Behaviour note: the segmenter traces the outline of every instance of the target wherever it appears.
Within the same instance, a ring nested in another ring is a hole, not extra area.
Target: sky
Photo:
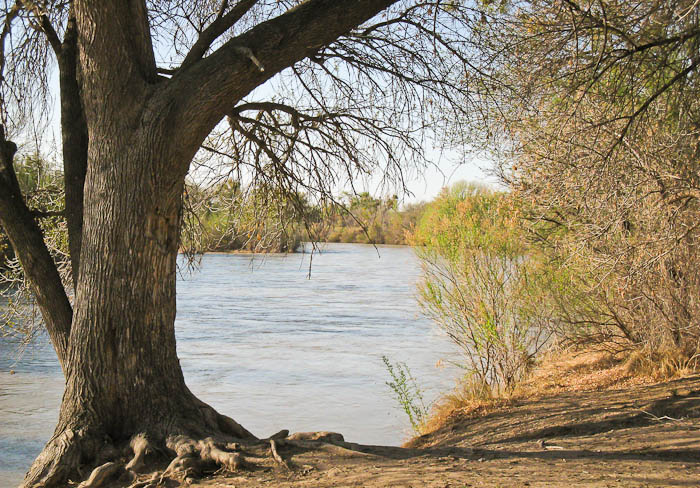
[[[435,157],[434,161],[438,161],[417,173],[406,172],[406,187],[409,193],[402,195],[394,189],[382,187],[378,176],[372,179],[366,180],[356,187],[358,191],[367,191],[374,196],[378,197],[391,195],[396,193],[399,197],[399,201],[403,204],[417,203],[423,201],[429,201],[435,198],[443,187],[450,186],[459,181],[479,183],[492,187],[498,187],[500,183],[492,171],[493,163],[487,160],[478,158],[466,159],[457,164],[454,160],[446,161]]]

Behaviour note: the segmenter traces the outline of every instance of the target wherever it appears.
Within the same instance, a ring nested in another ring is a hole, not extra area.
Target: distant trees
[[[407,235],[413,230],[423,204],[413,204],[399,210],[397,195],[381,199],[373,197],[367,192],[363,192],[356,195],[345,193],[342,199],[342,205],[330,206],[323,211],[319,229],[319,239],[330,242],[349,242],[383,244],[407,244]]]
[[[311,203],[306,194],[300,192],[292,195],[264,186],[243,186],[233,179],[226,179],[207,188],[194,184],[187,186],[185,199],[186,211],[181,248],[186,253],[213,251],[293,252],[305,241],[387,244],[406,244],[425,204],[410,204],[399,210],[397,195],[383,198],[372,197],[367,191],[357,194],[343,193],[337,200],[326,203]]]

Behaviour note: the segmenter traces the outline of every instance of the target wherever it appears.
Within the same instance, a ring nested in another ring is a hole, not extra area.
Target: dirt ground
[[[277,464],[270,457],[252,471],[200,480],[194,486],[199,488],[288,487],[555,487],[572,486],[603,487],[700,487],[700,374],[683,379],[654,385],[608,391],[568,392],[534,400],[523,400],[482,416],[453,416],[436,432],[416,439],[410,448],[325,444],[322,450],[286,446],[279,448],[279,454],[290,463],[291,470]]]

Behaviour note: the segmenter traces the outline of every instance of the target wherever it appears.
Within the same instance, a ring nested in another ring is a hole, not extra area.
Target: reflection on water
[[[266,436],[286,427],[291,431],[328,430],[342,432],[349,441],[398,445],[408,434],[408,422],[397,408],[385,383],[388,378],[380,356],[407,363],[430,399],[451,386],[455,372],[436,369],[434,364],[451,350],[449,343],[420,315],[415,299],[415,283],[419,275],[418,263],[411,248],[379,246],[379,255],[373,246],[346,244],[327,244],[321,254],[314,254],[311,280],[308,279],[308,255],[265,256],[210,254],[203,257],[201,271],[183,274],[178,281],[178,311],[176,323],[179,355],[187,382],[194,393],[259,436]],[[50,435],[55,424],[64,383],[55,355],[43,336],[39,343],[29,348],[19,362],[15,362],[16,343],[6,338],[0,340],[0,486],[15,486]]]

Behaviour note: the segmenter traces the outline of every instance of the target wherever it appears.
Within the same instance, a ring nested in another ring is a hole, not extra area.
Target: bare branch
[[[397,0],[361,0],[355,3],[349,13],[343,4],[329,0],[310,0],[269,21],[264,22],[247,32],[229,41],[209,56],[199,61],[172,79],[176,82],[173,89],[181,89],[183,84],[191,95],[187,97],[189,102],[183,106],[183,121],[189,121],[188,113],[193,110],[207,113],[209,117],[201,127],[192,127],[191,133],[198,147],[204,138],[225,115],[225,104],[237,101],[275,74],[317,51],[320,47],[330,42]],[[250,60],[241,55],[241,48],[250,49],[266,68],[262,73]]]
[[[61,53],[61,42],[56,31],[50,21],[47,14],[40,9],[39,5],[29,0],[21,0],[26,9],[32,12],[37,19],[42,30],[45,34],[49,43],[57,56]]]
[[[229,29],[245,15],[259,0],[240,0],[229,12],[224,15],[228,2],[224,0],[215,21],[202,31],[198,39],[192,47],[182,63],[181,68],[189,66],[203,57],[210,48],[217,38]]]
[[[35,209],[30,211],[31,215],[36,218],[40,218],[61,217],[65,217],[65,210],[61,211],[53,211],[39,210]]]
[[[0,34],[0,82],[4,82],[5,78],[5,64],[6,60],[5,53],[5,45],[7,37],[10,35],[13,20],[19,15],[21,7],[20,0],[18,0],[6,14],[2,31]],[[5,122],[5,104],[4,99],[0,99],[0,110],[3,124]]]
[[[14,156],[17,148],[15,144],[5,138],[4,127],[0,125],[0,222],[8,236],[34,292],[35,297],[45,320],[46,326],[57,353],[60,362],[65,372],[67,359],[68,341],[72,319],[72,309],[55,264],[46,247],[41,230],[34,220],[32,213],[25,205],[13,167]]]

